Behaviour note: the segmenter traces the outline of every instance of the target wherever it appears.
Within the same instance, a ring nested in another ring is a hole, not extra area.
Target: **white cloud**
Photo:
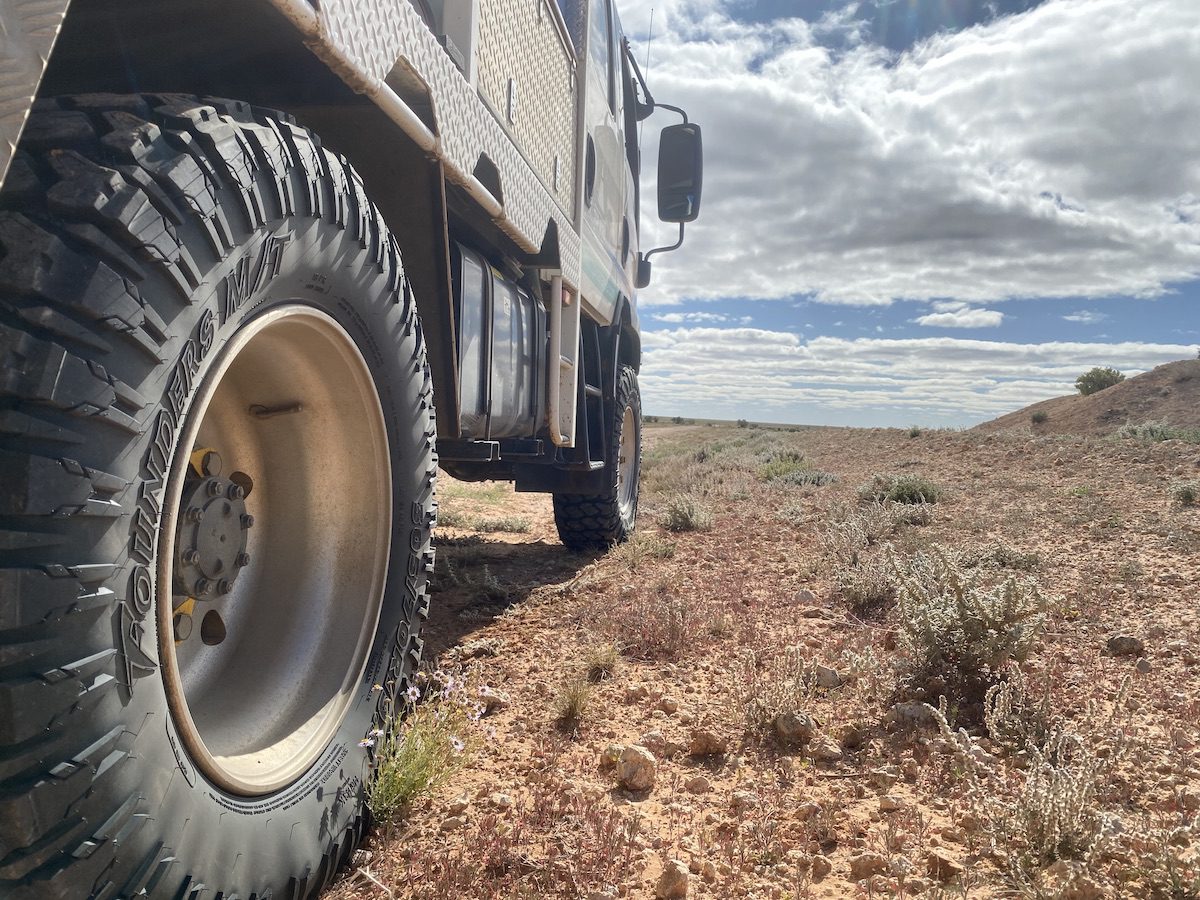
[[[705,312],[671,312],[669,313],[654,313],[650,316],[657,321],[673,324],[679,324],[688,322],[705,323],[723,323],[733,321],[731,317],[722,314]]]
[[[1194,346],[1181,344],[1052,342],[1027,344],[942,337],[900,339],[816,337],[807,341],[794,334],[753,328],[714,328],[696,327],[644,333],[644,365],[640,377],[647,411],[671,414],[782,421],[908,424],[913,421],[968,425],[1040,400],[1073,392],[1073,379],[1095,365],[1112,365],[1131,375],[1169,361],[1195,355]]]
[[[654,283],[641,294],[643,304],[728,296],[775,298],[807,293],[824,302],[871,304],[950,297],[977,305],[1015,297],[1156,296],[1170,283],[1200,277],[1200,97],[1194,74],[1200,70],[1200,5],[1191,0],[1051,0],[1024,14],[929,40],[900,57],[864,43],[838,53],[821,46],[817,30],[839,26],[836,15],[813,27],[795,18],[765,25],[734,22],[722,12],[729,0],[661,0],[656,3],[650,84],[658,100],[681,105],[704,127],[706,157],[704,209],[681,251],[656,258]],[[650,5],[622,0],[624,18],[631,33],[645,35]],[[662,112],[647,122],[645,160],[654,160],[653,129],[674,119]],[[672,228],[654,228],[642,243],[673,236]]]
[[[1108,318],[1107,314],[1092,310],[1078,310],[1073,313],[1062,316],[1063,321],[1084,324],[1097,324],[1104,321]]]
[[[976,308],[970,308],[965,306],[950,310],[931,313],[917,317],[914,321],[919,325],[949,328],[976,328],[1001,326],[1004,318],[1004,313],[1000,311]]]

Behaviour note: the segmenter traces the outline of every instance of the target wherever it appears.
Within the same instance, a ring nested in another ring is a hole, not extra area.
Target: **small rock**
[[[857,750],[866,742],[867,736],[866,730],[857,724],[852,723],[842,726],[839,732],[839,740],[842,747],[848,750]]]
[[[451,816],[443,820],[439,827],[440,832],[449,832],[459,830],[466,826],[467,822],[466,818],[461,816]]]
[[[1141,674],[1149,674],[1152,669],[1152,665],[1149,659],[1145,657],[1141,657],[1137,662],[1135,667],[1137,672]]]
[[[657,762],[653,754],[644,747],[636,745],[624,748],[617,763],[617,780],[620,785],[630,791],[642,791],[651,789],[654,785],[657,771]]]
[[[808,743],[816,734],[816,726],[811,717],[803,713],[784,712],[776,716],[773,722],[773,726],[776,737],[786,746],[798,746]]]
[[[795,811],[796,818],[801,822],[806,822],[820,815],[821,811],[821,807],[815,802],[808,802],[798,807]]]
[[[666,740],[663,734],[660,730],[655,729],[642,735],[639,741],[639,744],[658,756],[662,756],[666,747]]]
[[[706,776],[700,775],[695,775],[687,780],[684,786],[689,793],[698,794],[709,792],[712,788],[711,782]]]
[[[722,755],[728,752],[728,740],[722,735],[708,727],[698,727],[693,729],[690,735],[688,751],[689,755],[696,757],[702,757]]]
[[[649,698],[649,689],[644,685],[635,683],[626,687],[624,695],[626,704],[632,704]]]
[[[717,866],[712,862],[707,860],[702,863],[701,870],[702,877],[707,881],[714,881],[717,876]]]
[[[1138,638],[1131,635],[1113,635],[1106,641],[1106,647],[1109,653],[1114,656],[1142,656],[1145,651],[1144,643]]]
[[[915,758],[909,757],[902,762],[901,769],[902,774],[906,782],[912,783],[916,781],[919,776],[920,768]]]
[[[814,680],[817,687],[825,689],[833,689],[841,686],[843,682],[839,673],[833,668],[823,665],[817,665],[813,671]]]
[[[601,770],[608,770],[616,767],[625,748],[622,744],[610,743],[601,751],[599,759],[599,766]]]
[[[963,873],[963,866],[958,863],[941,850],[934,850],[929,853],[926,860],[928,873],[933,878],[941,882],[950,881]]]
[[[678,709],[678,701],[670,696],[665,696],[658,702],[658,709],[668,714],[674,714]]]
[[[879,769],[872,770],[870,774],[870,779],[873,785],[879,790],[888,791],[899,781],[900,775],[900,771],[894,766],[886,766]]]
[[[735,812],[742,813],[759,805],[760,799],[758,795],[749,791],[735,791],[732,796],[732,806]]]
[[[904,701],[894,705],[887,715],[889,720],[899,726],[913,728],[936,727],[937,723],[932,710],[927,704],[917,701]]]
[[[827,737],[823,737],[814,743],[810,749],[813,759],[819,762],[831,763],[839,761],[843,758],[843,753],[836,743]]]
[[[880,798],[879,805],[879,810],[884,813],[897,811],[903,808],[903,804],[900,799],[892,795],[886,795]]]
[[[463,643],[458,649],[457,655],[459,659],[466,660],[485,657],[494,657],[498,655],[500,648],[499,641],[489,638],[481,638]]]
[[[489,798],[489,803],[494,807],[498,809],[505,810],[512,808],[515,804],[513,799],[510,795],[500,792],[492,794]]]
[[[587,895],[587,900],[616,900],[618,894],[612,891],[593,891]]]
[[[825,856],[814,856],[812,862],[810,869],[811,876],[813,881],[821,881],[832,872],[832,864]]]
[[[869,851],[857,855],[850,858],[850,880],[855,881],[864,880],[874,875],[887,873],[888,869],[888,862],[881,854]]]
[[[672,860],[667,862],[656,884],[655,891],[655,897],[659,900],[680,900],[687,897],[690,876],[688,866],[679,860]]]
[[[1059,860],[1043,870],[1038,879],[1041,886],[1046,895],[1055,897],[1059,900],[1102,900],[1104,892],[1100,885],[1090,876],[1085,865],[1077,861]]]
[[[511,697],[506,693],[486,685],[480,689],[480,698],[483,702],[485,715],[506,709],[511,705]]]
[[[470,805],[470,797],[466,794],[462,794],[449,801],[447,805],[447,812],[449,816],[460,816]]]

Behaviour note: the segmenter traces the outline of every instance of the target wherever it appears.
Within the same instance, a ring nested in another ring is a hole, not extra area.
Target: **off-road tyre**
[[[435,458],[431,383],[420,326],[402,271],[399,249],[350,166],[286,116],[237,102],[176,95],[105,95],[38,101],[0,196],[0,683],[0,895],[8,900],[149,898],[311,898],[322,890],[359,840],[368,817],[364,802],[371,769],[369,734],[381,725],[420,657],[420,626],[427,614]],[[161,499],[147,483],[147,459],[172,438],[164,404],[184,404],[232,334],[284,300],[312,307],[336,321],[357,347],[379,394],[392,463],[392,540],[378,628],[342,725],[311,768],[289,786],[265,796],[236,796],[208,782],[180,743],[164,694],[155,614],[144,592],[145,537],[155,535]]]
[[[553,500],[555,522],[561,542],[569,549],[582,552],[601,551],[629,539],[635,530],[639,491],[642,417],[640,395],[636,371],[626,365],[619,371],[615,401],[612,405],[608,431],[609,443],[606,469],[607,489],[603,494],[554,493]],[[621,501],[621,466],[622,452],[634,454],[625,470],[632,473],[632,495],[623,505]],[[631,412],[635,425],[635,448],[631,451],[621,446],[622,427],[627,411]]]

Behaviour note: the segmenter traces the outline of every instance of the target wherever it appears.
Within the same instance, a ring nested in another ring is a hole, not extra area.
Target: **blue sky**
[[[824,424],[969,425],[1034,401],[1069,392],[1075,375],[1094,364],[1113,364],[1131,373],[1196,353],[1200,337],[1200,101],[1193,83],[1200,66],[1200,5],[1190,0],[989,0],[853,0],[663,0],[655,4],[650,78],[657,98],[684,106],[705,129],[705,206],[682,251],[656,259],[654,283],[639,296],[645,351],[643,390],[648,413]],[[624,24],[644,59],[651,6],[618,0]],[[644,223],[646,245],[668,235]],[[646,133],[648,158],[654,150],[654,117]]]

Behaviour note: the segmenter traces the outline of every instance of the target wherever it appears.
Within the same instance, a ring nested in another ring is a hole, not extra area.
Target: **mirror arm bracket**
[[[657,247],[641,255],[644,261],[649,260],[651,256],[661,253],[673,251],[681,247],[684,239],[684,222],[679,223],[679,237],[675,244],[667,246]]]

